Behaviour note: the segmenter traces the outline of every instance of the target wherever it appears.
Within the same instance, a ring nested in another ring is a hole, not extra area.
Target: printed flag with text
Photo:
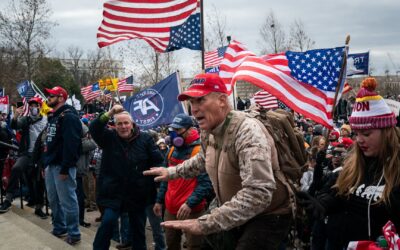
[[[25,81],[17,85],[17,90],[21,97],[22,97],[23,107],[23,116],[27,116],[29,113],[29,103],[28,103],[31,98],[36,97],[42,99],[43,102],[43,97],[38,93],[36,92],[29,81]]]
[[[183,104],[176,99],[179,93],[178,74],[174,73],[153,86],[143,90],[128,98],[123,104],[124,108],[131,114],[136,124],[142,129],[150,129],[162,125],[170,124],[175,116],[180,113],[184,113]]]
[[[347,76],[358,75],[368,75],[369,73],[369,52],[364,53],[349,54],[348,56],[347,63]]]

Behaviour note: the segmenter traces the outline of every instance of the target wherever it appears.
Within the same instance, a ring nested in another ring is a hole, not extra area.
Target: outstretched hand
[[[185,233],[196,235],[202,235],[204,234],[201,229],[200,224],[197,219],[190,219],[188,220],[178,220],[162,222],[161,225],[165,227],[175,229],[177,230],[181,230]]]
[[[164,181],[168,181],[169,177],[169,174],[167,168],[161,167],[155,167],[145,171],[144,170],[143,175],[147,176],[152,175],[156,176],[154,179],[154,181],[159,182]]]

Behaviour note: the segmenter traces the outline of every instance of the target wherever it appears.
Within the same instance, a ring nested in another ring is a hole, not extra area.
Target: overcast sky
[[[257,44],[260,40],[259,30],[269,12],[272,10],[283,26],[288,27],[296,19],[302,20],[309,35],[316,43],[316,48],[323,48],[343,46],[346,34],[351,34],[350,53],[371,51],[370,62],[372,67],[376,69],[374,74],[383,74],[386,68],[393,74],[400,69],[400,0],[390,0],[369,1],[361,0],[337,0],[333,1],[315,0],[283,0],[279,1],[253,0],[219,0],[215,1],[205,0],[204,4],[206,13],[214,5],[221,14],[227,18],[227,30],[233,38],[245,44],[249,49],[259,53],[260,49]],[[105,0],[48,0],[54,12],[52,17],[59,25],[53,31],[52,43],[56,45],[57,51],[64,51],[69,45],[80,46],[83,50],[95,49],[97,45],[96,40],[96,31],[102,19],[102,6]],[[180,58],[192,58],[196,53],[183,48],[178,54]],[[1,1],[0,7],[4,7],[7,1]],[[389,52],[393,60],[393,64],[389,59],[388,54]],[[134,40],[127,43],[135,43]]]

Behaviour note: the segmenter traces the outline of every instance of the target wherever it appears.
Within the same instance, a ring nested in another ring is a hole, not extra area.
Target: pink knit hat
[[[357,95],[356,100],[354,104],[352,113],[349,119],[350,124],[352,129],[356,130],[365,129],[374,129],[390,127],[394,127],[397,123],[395,115],[388,106],[382,97],[375,92],[377,84],[375,78],[369,77],[362,81],[361,87]]]

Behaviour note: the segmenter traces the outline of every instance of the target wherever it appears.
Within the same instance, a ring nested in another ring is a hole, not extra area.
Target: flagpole
[[[30,81],[31,85],[32,85],[33,89],[41,95],[43,99],[47,101],[47,98],[46,97],[38,87],[33,81]]]
[[[179,93],[182,93],[183,92],[183,88],[182,88],[180,75],[179,70],[176,70],[177,79],[178,89],[179,89]],[[182,104],[182,108],[183,108],[185,113],[188,113],[188,109],[185,104],[182,103],[181,106]]]
[[[203,73],[205,69],[204,52],[205,51],[204,44],[204,15],[203,0],[200,0],[200,8],[201,30],[201,54],[202,68]]]
[[[346,77],[344,72],[347,64],[347,56],[350,39],[350,35],[347,35],[345,45],[345,51],[344,56],[342,61],[342,65],[338,81],[336,88],[333,105],[332,110],[332,116],[333,118],[336,109],[336,105],[338,94],[339,96],[340,85],[343,79],[343,77]]]
[[[345,47],[345,51],[344,56],[342,62],[341,69],[338,81],[335,92],[334,100],[332,108],[332,114],[331,112],[332,117],[332,121],[333,120],[336,108],[336,104],[337,98],[339,94],[340,89],[342,80],[343,80],[343,77],[347,77],[345,75],[345,70],[347,63],[347,58],[348,50],[350,39],[350,35],[348,35],[346,36]],[[325,145],[325,149],[327,149],[329,145],[329,137],[331,130],[330,128],[325,136],[325,141],[326,141]]]

